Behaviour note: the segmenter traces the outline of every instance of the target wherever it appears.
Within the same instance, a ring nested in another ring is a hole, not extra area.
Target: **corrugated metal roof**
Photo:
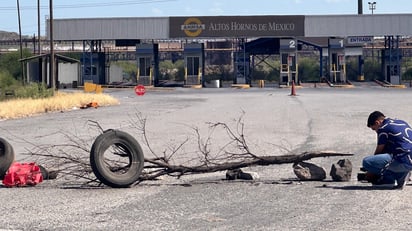
[[[164,39],[168,38],[168,18],[91,18],[87,19],[54,19],[53,29],[54,31],[53,36],[54,40],[64,40],[68,41],[83,40],[104,40],[127,39]]]
[[[306,16],[305,21],[305,37],[310,37],[325,36],[329,37],[334,36],[338,37],[359,36],[376,36],[399,35],[412,35],[412,14],[394,14],[386,15],[377,14],[373,15],[333,15],[311,16]]]
[[[168,17],[128,18],[95,18],[61,19],[54,19],[54,32],[53,34],[54,40],[69,41],[94,40],[138,39],[154,40],[159,39],[170,39],[172,35],[170,25],[171,19],[183,17]],[[304,37],[334,37],[363,36],[412,35],[412,14],[378,14],[373,15],[330,15],[304,16]],[[239,16],[230,18],[242,20],[251,20],[250,24],[254,23],[253,16]],[[274,19],[280,16],[257,16],[260,20],[273,18]],[[216,37],[223,36],[222,33],[216,33]],[[186,37],[189,39],[199,39],[196,37]],[[283,37],[281,33],[274,37]],[[270,24],[274,22],[269,21],[265,23]],[[295,17],[302,17],[300,14]],[[226,30],[225,37],[228,37]],[[292,20],[294,16],[289,16]],[[190,19],[194,17],[186,17]],[[236,37],[235,33],[232,37]],[[255,36],[251,33],[251,37]]]

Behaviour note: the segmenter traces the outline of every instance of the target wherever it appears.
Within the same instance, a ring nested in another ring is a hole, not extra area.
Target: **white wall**
[[[78,81],[79,74],[79,63],[72,63],[74,64],[68,63],[58,63],[58,80],[60,83],[61,84],[72,84],[73,81]]]
[[[110,67],[109,75],[108,79],[108,83],[118,82],[122,82],[123,80],[123,70],[120,66],[113,64],[111,64]]]

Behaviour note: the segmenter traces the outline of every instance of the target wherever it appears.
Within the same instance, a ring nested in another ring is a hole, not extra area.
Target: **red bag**
[[[5,176],[4,175],[3,183],[6,187],[23,186],[33,186],[43,181],[43,177],[40,169],[38,165],[34,163],[24,163],[14,162],[10,167],[7,172]]]

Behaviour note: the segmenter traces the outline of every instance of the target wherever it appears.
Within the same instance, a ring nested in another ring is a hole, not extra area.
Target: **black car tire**
[[[38,165],[39,168],[41,172],[43,179],[44,180],[49,180],[49,174],[47,169],[41,165]]]
[[[6,173],[13,162],[15,157],[14,151],[11,145],[5,139],[1,138],[0,139],[0,180],[3,180]]]
[[[123,188],[128,187],[137,181],[144,167],[144,155],[141,147],[137,140],[129,134],[125,132],[117,130],[107,130],[96,138],[92,146],[90,156],[90,161],[92,169],[97,179],[106,185],[115,188]]]

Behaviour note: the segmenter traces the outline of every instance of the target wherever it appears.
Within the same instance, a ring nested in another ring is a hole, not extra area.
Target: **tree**
[[[364,73],[365,80],[370,81],[377,80],[375,79],[381,80],[384,78],[383,74],[381,70],[381,66],[379,62],[377,62],[373,59],[369,58],[367,58],[364,63]]]
[[[272,56],[268,57],[264,57],[256,56],[256,58],[259,62],[258,64],[253,67],[252,74],[252,79],[261,79],[269,81],[275,81],[279,79],[280,65],[280,63],[279,58]]]
[[[13,85],[17,82],[9,72],[5,71],[0,71],[0,89],[3,90]]]
[[[176,69],[177,69],[176,75],[175,78],[176,81],[183,81],[185,77],[185,65],[183,60],[177,60],[174,64]]]
[[[357,80],[358,76],[358,62],[357,57],[348,57],[346,61],[346,75],[348,80]]]
[[[175,79],[177,74],[178,70],[176,67],[175,63],[170,60],[166,60],[159,63],[160,79],[163,80],[171,80]]]
[[[303,81],[319,81],[319,75],[320,77],[319,69],[319,65],[318,61],[312,58],[308,58],[304,57],[300,59],[299,58],[299,63],[298,70],[299,78]]]
[[[204,79],[207,83],[208,82],[211,80],[231,81],[233,80],[233,74],[231,71],[231,66],[229,65],[209,65],[205,67]]]
[[[119,66],[123,69],[123,71],[129,78],[133,78],[137,76],[137,66],[135,62],[125,61],[118,61],[114,63]]]
[[[15,79],[20,80],[21,80],[23,75],[22,73],[20,59],[20,52],[18,51],[14,51],[16,52],[7,53],[0,56],[0,71],[6,71],[12,75]],[[29,49],[23,49],[23,58],[26,58],[32,56],[32,54]]]

